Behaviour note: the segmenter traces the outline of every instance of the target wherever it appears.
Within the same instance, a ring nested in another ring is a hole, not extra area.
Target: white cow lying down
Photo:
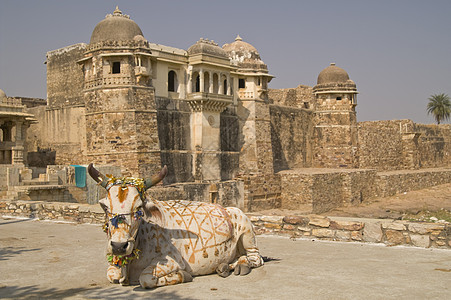
[[[147,198],[144,191],[162,180],[168,171],[166,167],[158,174],[149,179],[108,177],[100,173],[90,164],[87,169],[91,177],[107,190],[107,197],[99,201],[107,216],[105,227],[108,236],[107,255],[110,265],[107,271],[109,282],[125,284],[140,284],[144,289],[192,281],[192,276],[210,274],[216,272],[225,278],[234,269],[234,274],[247,275],[251,269],[263,265],[263,260],[259,253],[251,221],[239,208],[224,208],[216,204],[186,201],[158,201]]]

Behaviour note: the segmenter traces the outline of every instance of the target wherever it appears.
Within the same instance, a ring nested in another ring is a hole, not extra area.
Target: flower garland
[[[128,264],[133,260],[135,259],[139,259],[139,254],[140,250],[138,249],[134,249],[132,253],[128,255],[116,255],[108,254],[107,257],[108,262],[113,265],[117,267],[121,267]]]
[[[125,186],[126,185],[131,185],[137,188],[138,192],[140,195],[142,199],[144,199],[145,191],[145,186],[144,179],[140,178],[130,177],[115,177],[112,175],[107,174],[109,175],[106,175],[109,179],[106,187],[107,191],[111,186],[120,184]]]

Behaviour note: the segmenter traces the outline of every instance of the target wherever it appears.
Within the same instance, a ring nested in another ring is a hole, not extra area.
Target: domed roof
[[[201,54],[208,54],[225,58],[229,58],[226,52],[213,41],[206,39],[202,38],[198,41],[187,50],[188,55]]]
[[[331,64],[319,73],[317,80],[317,84],[340,83],[344,83],[348,82],[349,78],[349,76],[347,72],[343,69],[336,66],[335,63],[331,63]]]
[[[3,100],[7,98],[6,93],[2,90],[0,88],[0,102],[1,102],[5,101]]]
[[[124,41],[133,40],[135,36],[139,35],[143,36],[142,32],[138,25],[127,15],[122,14],[122,12],[116,7],[115,11],[111,14],[109,14],[101,21],[97,24],[92,33],[91,37],[90,44],[94,44],[100,42],[109,40],[116,41]]]
[[[229,44],[224,44],[222,48],[227,52],[229,52],[233,51],[237,52],[239,51],[244,53],[245,52],[252,53],[256,55],[260,58],[257,50],[255,47],[248,43],[243,41],[241,37],[238,34],[235,40],[235,41]]]

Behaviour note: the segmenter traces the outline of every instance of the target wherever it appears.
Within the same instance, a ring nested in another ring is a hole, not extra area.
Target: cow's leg
[[[228,208],[228,211],[231,213],[238,236],[240,237],[237,243],[237,253],[238,259],[229,265],[229,270],[234,270],[234,275],[245,275],[249,273],[251,269],[259,267],[263,265],[263,260],[259,252],[252,223],[248,217],[240,210],[236,209]],[[218,272],[222,277],[223,275],[219,271]],[[224,275],[227,272],[223,272]],[[223,271],[225,271],[223,266]]]
[[[119,283],[122,276],[121,268],[117,267],[113,265],[110,265],[107,270],[107,277],[109,281],[109,282],[118,284]]]
[[[183,270],[179,270],[170,272],[169,273],[160,266],[149,266],[140,274],[139,280],[141,287],[149,289],[161,286],[172,285],[187,282],[192,282],[192,276],[187,272]]]
[[[159,257],[154,259],[147,268],[144,269],[140,275],[139,280],[140,283],[143,288],[152,288],[160,286],[172,285],[180,283],[188,282],[192,281],[192,277],[189,273],[184,270],[184,265],[181,259],[177,260],[169,256]],[[166,262],[163,264],[159,262]],[[182,263],[178,263],[179,260]]]

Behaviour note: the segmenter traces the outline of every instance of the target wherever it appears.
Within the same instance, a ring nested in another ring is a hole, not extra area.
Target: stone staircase
[[[67,186],[59,184],[54,181],[42,180],[42,178],[37,178],[29,180],[22,180],[20,185],[10,187],[8,191],[3,191],[0,195],[0,200],[23,200],[36,201],[59,202],[71,202],[73,201]]]

